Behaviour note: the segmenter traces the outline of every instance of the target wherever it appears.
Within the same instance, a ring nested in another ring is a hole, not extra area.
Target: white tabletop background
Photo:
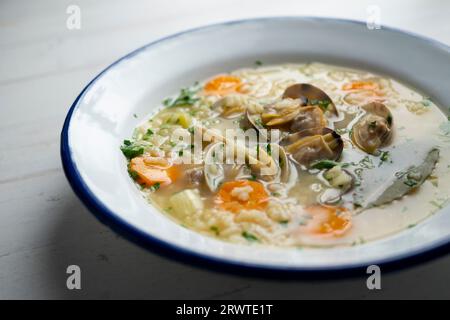
[[[33,1],[1,0],[0,5],[0,299],[23,298],[29,299],[70,298],[179,298],[183,299],[234,298],[292,298],[450,298],[450,255],[409,269],[382,275],[382,291],[368,291],[365,276],[329,280],[282,280],[241,277],[204,270],[160,257],[136,246],[112,232],[95,219],[74,195],[62,172],[59,154],[59,136],[65,115],[73,101],[88,81],[113,61],[134,49],[160,37],[186,29],[210,23],[249,17],[284,15],[306,15],[339,17],[366,20],[368,5],[377,5],[380,9],[381,23],[411,31],[450,44],[450,1],[411,0],[407,1],[376,1],[222,0],[152,0],[148,1],[76,0]],[[70,291],[66,287],[66,267],[72,264],[80,265],[82,273],[82,289]],[[81,30],[68,30],[66,8],[72,4],[78,5],[81,11]]]

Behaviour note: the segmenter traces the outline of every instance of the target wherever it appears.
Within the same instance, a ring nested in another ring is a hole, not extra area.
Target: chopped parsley
[[[143,137],[141,138],[144,140],[148,140],[154,133],[151,129],[147,129],[147,130]]]
[[[142,146],[138,145],[137,145],[129,140],[125,140],[124,139],[123,144],[120,148],[123,154],[129,159],[131,159],[144,153],[144,149]]]
[[[323,99],[325,100],[314,99],[310,99],[309,101],[308,99],[308,104],[313,105],[318,105],[322,110],[326,111],[331,103],[331,101],[329,100]]]
[[[195,104],[199,99],[196,95],[200,88],[198,83],[196,83],[192,86],[187,88],[182,88],[180,91],[179,95],[175,98],[167,98],[163,100],[163,104],[167,107],[184,106],[191,106]]]
[[[242,234],[243,237],[247,240],[251,242],[259,242],[259,239],[254,235],[246,231],[243,231]]]
[[[418,185],[418,182],[416,180],[410,179],[408,179],[404,181],[404,184],[410,187],[414,187]]]
[[[281,195],[281,193],[277,192],[271,192],[271,195],[275,197],[280,197]]]
[[[381,151],[380,157],[380,161],[379,166],[380,166],[385,162],[389,160],[390,160],[390,152],[388,151]]]
[[[424,98],[421,102],[423,106],[428,107],[431,105],[431,102],[429,98]]]
[[[363,168],[368,169],[373,169],[375,167],[373,163],[371,158],[368,156],[366,156],[356,164]]]
[[[129,168],[128,171],[130,177],[134,180],[136,180],[138,177],[138,173],[136,171],[132,170]]]
[[[220,233],[220,231],[218,227],[216,226],[212,226],[211,225],[210,230],[215,233],[216,236],[217,234],[217,237]]]
[[[320,160],[316,161],[311,164],[311,168],[322,170],[323,169],[330,169],[341,164],[335,161],[329,160]]]
[[[150,189],[152,192],[153,192],[157,191],[160,187],[160,183],[158,182],[157,182],[151,186]]]
[[[268,154],[268,155],[272,155],[271,148],[271,146],[272,145],[268,144],[267,143],[266,150]]]

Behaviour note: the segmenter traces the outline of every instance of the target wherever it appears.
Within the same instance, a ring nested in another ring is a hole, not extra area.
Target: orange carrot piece
[[[350,229],[351,225],[351,217],[347,209],[342,207],[335,207],[318,205],[306,207],[306,211],[313,217],[308,226],[306,227],[311,233],[319,235],[328,236],[341,236]]]
[[[179,175],[178,169],[173,165],[165,169],[158,168],[147,164],[144,157],[134,157],[130,162],[130,171],[136,173],[138,177],[136,180],[138,183],[143,184],[149,187],[159,183],[162,186],[168,185],[172,183]]]
[[[259,210],[263,210],[267,207],[269,197],[262,184],[255,181],[241,180],[224,183],[221,187],[218,193],[218,203],[222,209],[236,213],[242,210],[249,210],[254,209]],[[248,199],[243,200],[236,196],[232,194],[235,188],[242,188],[244,187],[250,187],[252,191],[248,192]]]
[[[204,93],[210,95],[226,95],[232,93],[239,92],[242,82],[240,78],[235,76],[229,75],[219,75],[211,80],[205,84],[204,89]]]
[[[381,89],[380,88],[379,84],[373,81],[368,81],[356,81],[344,84],[342,88],[342,89],[347,91],[350,90],[369,90],[378,91]]]

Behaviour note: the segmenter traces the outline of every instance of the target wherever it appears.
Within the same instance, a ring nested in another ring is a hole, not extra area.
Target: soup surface
[[[183,226],[204,234],[233,242],[285,246],[316,246],[355,245],[389,235],[414,226],[447,204],[450,190],[450,123],[446,115],[427,97],[391,79],[362,71],[315,63],[264,66],[259,62],[253,67],[214,76],[190,87],[181,89],[178,95],[165,99],[157,112],[151,115],[135,129],[132,138],[125,140],[121,148],[128,161],[128,173],[150,202]]]

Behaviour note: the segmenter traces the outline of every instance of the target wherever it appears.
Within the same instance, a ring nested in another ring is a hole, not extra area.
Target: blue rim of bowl
[[[95,215],[97,219],[119,234],[138,245],[160,255],[186,263],[223,271],[254,276],[274,276],[278,278],[293,275],[298,276],[307,275],[309,279],[311,276],[328,277],[341,276],[345,274],[352,275],[363,271],[369,265],[383,266],[383,271],[395,270],[432,259],[448,252],[450,248],[450,238],[442,239],[431,244],[427,247],[412,251],[393,257],[375,260],[368,263],[353,263],[342,265],[332,265],[312,267],[305,267],[279,266],[240,262],[211,256],[192,250],[179,247],[173,244],[159,239],[134,227],[105,206],[88,187],[82,178],[71,155],[68,132],[72,116],[80,100],[96,81],[100,79],[104,74],[122,61],[131,57],[160,43],[180,36],[185,34],[216,27],[225,27],[231,25],[249,23],[261,21],[286,20],[295,20],[357,24],[363,26],[365,22],[348,19],[293,16],[284,16],[280,17],[263,17],[229,21],[193,28],[158,39],[133,51],[112,63],[91,80],[74,101],[65,119],[61,134],[60,153],[64,172],[73,190],[86,207]],[[438,41],[395,28],[382,26],[383,29],[415,38],[420,41],[426,42],[430,45],[444,50],[450,54],[450,47]]]

